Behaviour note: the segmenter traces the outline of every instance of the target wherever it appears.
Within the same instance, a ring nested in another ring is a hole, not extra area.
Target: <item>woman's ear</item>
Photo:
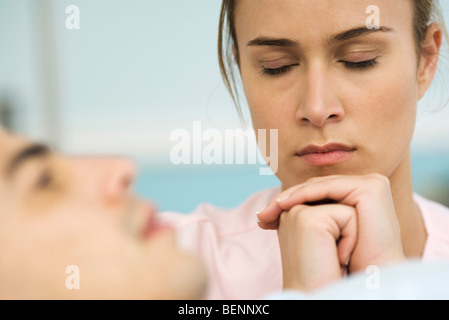
[[[240,69],[239,60],[239,55],[237,47],[234,44],[232,47],[232,50],[234,61],[239,67]]]
[[[422,98],[430,86],[434,78],[437,68],[440,54],[440,50],[442,42],[442,32],[439,26],[435,24],[431,24],[427,30],[425,42],[423,44],[418,69],[418,74],[417,78],[418,82],[418,94],[419,92],[418,101]]]

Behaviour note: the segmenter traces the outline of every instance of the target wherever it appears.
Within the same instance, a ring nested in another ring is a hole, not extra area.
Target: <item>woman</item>
[[[67,158],[53,153],[45,146],[30,142],[0,130],[0,254],[0,298],[5,299],[198,299],[203,297],[206,281],[204,268],[198,259],[181,251],[175,244],[174,232],[156,221],[154,208],[134,197],[130,191],[134,173],[133,165],[128,160],[109,158]]]
[[[258,298],[270,292],[283,289],[310,291],[340,280],[345,273],[363,272],[371,265],[382,266],[418,257],[427,260],[449,257],[449,209],[413,194],[410,159],[410,145],[414,130],[417,104],[432,83],[437,67],[442,39],[446,32],[436,1],[426,0],[374,1],[381,24],[368,27],[370,1],[324,1],[224,0],[220,19],[219,60],[225,82],[238,105],[233,65],[237,66],[255,129],[278,129],[279,141],[277,174],[282,188],[263,191],[252,196],[237,209],[225,211],[204,204],[188,217],[167,213],[164,218],[178,228],[180,245],[202,255],[209,269],[211,284],[207,298]]]

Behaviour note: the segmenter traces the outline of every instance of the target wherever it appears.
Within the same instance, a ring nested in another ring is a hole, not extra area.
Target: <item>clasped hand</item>
[[[305,291],[310,291],[339,280],[347,272],[352,273],[364,270],[371,265],[379,266],[405,259],[402,246],[399,225],[396,215],[388,178],[378,174],[371,174],[362,176],[330,176],[314,178],[284,191],[270,202],[267,207],[258,214],[259,226],[264,229],[277,230],[282,258],[284,288]]]

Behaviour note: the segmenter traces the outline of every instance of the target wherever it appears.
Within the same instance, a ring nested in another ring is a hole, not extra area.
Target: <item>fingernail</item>
[[[256,212],[257,219],[257,223],[260,223],[260,221],[258,217],[258,216],[266,207],[265,205],[265,207],[257,211]]]
[[[266,206],[263,207],[263,208],[257,211],[256,210],[256,215],[258,215],[263,211],[265,210]]]
[[[277,199],[278,204],[279,203],[289,198],[290,194],[286,195],[283,197]]]

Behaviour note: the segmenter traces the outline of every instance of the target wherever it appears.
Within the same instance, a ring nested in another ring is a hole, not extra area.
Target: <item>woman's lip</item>
[[[312,165],[317,166],[323,166],[336,164],[344,161],[348,159],[352,156],[356,149],[342,144],[327,144],[322,146],[310,145],[296,153],[296,157],[297,156],[306,162]]]
[[[322,146],[314,145],[310,145],[304,148],[297,152],[297,156],[302,156],[313,153],[325,153],[335,151],[341,151],[350,152],[355,150],[355,148],[342,144],[334,143],[330,143]]]

